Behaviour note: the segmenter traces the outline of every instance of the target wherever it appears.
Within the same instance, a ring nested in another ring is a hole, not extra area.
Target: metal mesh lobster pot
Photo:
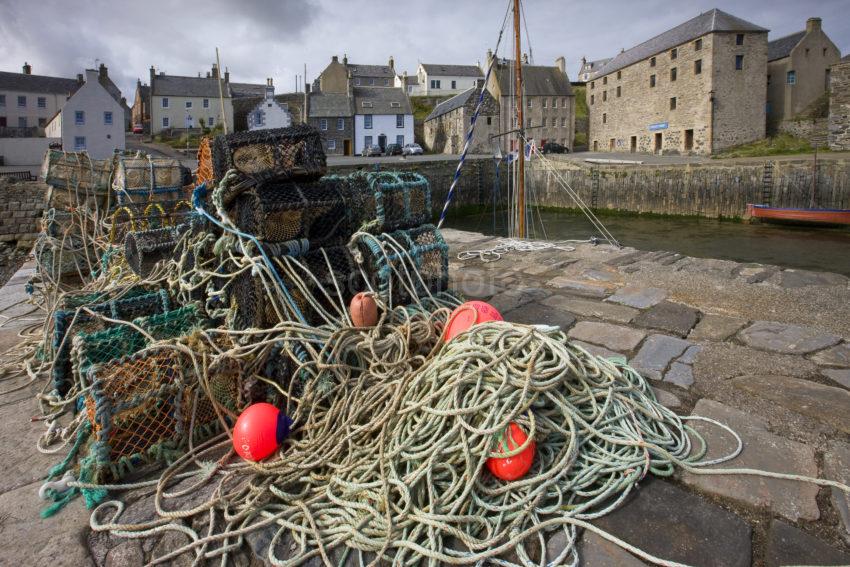
[[[356,241],[357,248],[362,258],[363,266],[375,291],[386,301],[392,300],[393,305],[403,304],[413,299],[409,287],[419,296],[446,291],[448,284],[448,247],[437,228],[430,224],[407,230],[403,230],[372,236],[362,236]],[[419,278],[410,268],[414,266],[418,272]]]
[[[401,172],[384,171],[367,173],[357,172],[348,176],[350,213],[355,230],[361,230],[375,234],[419,226],[431,221],[431,195],[429,181],[423,176],[414,172]]]
[[[113,160],[92,160],[86,152],[66,152],[55,150],[50,150],[46,153],[42,168],[42,176],[46,183],[52,187],[66,189],[64,193],[73,194],[75,200],[79,196],[90,194],[108,195],[113,168]]]
[[[184,169],[176,159],[166,158],[154,158],[149,156],[144,158],[119,158],[116,165],[114,178],[112,186],[118,204],[130,203],[142,203],[154,201],[171,201],[185,199],[189,196],[184,189],[186,179]]]
[[[231,204],[231,218],[240,229],[266,242],[282,242],[305,238],[310,240],[312,246],[324,246],[346,241],[352,233],[345,199],[342,192],[347,184],[341,178],[324,178],[313,183],[280,182],[271,184],[266,183],[242,193]]]
[[[90,447],[92,478],[100,482],[117,481],[138,466],[145,464],[165,464],[185,452],[190,437],[194,442],[201,442],[221,431],[221,427],[213,403],[218,404],[231,412],[239,410],[240,376],[238,365],[225,365],[211,370],[206,382],[212,399],[196,378],[190,356],[173,349],[161,347],[113,360],[91,371],[92,387],[85,399],[86,416],[91,426],[93,441]]]
[[[192,223],[187,222],[175,226],[128,233],[125,238],[125,257],[130,268],[138,275],[144,278],[151,274],[155,266],[161,261],[174,257],[177,245],[183,235],[192,230]]]
[[[302,255],[293,257],[293,270],[303,283],[303,289],[285,274],[280,274],[295,307],[309,324],[320,324],[324,322],[319,313],[308,298],[312,297],[324,310],[332,314],[347,306],[356,291],[360,291],[358,282],[360,278],[348,249],[342,245],[312,250]],[[230,324],[234,329],[243,330],[249,328],[269,328],[281,321],[275,309],[273,301],[283,304],[286,300],[279,291],[275,281],[268,284],[275,298],[270,298],[261,279],[246,271],[234,278],[228,289],[228,296],[233,315]],[[263,246],[270,257],[280,259],[292,253],[274,244]]]
[[[214,179],[221,180],[229,169],[234,169],[240,174],[256,181],[283,180],[298,180],[307,181],[317,179],[326,174],[326,158],[318,131],[304,124],[298,124],[290,127],[277,129],[267,129],[235,133],[215,138],[212,150]],[[229,200],[225,194],[224,199]]]
[[[60,309],[54,311],[52,345],[54,356],[54,362],[52,370],[52,378],[54,389],[63,395],[71,388],[71,358],[72,338],[69,334],[85,333],[89,334],[114,326],[101,318],[80,310],[84,306],[96,314],[118,320],[131,321],[137,318],[167,312],[171,305],[169,296],[165,290],[151,292],[141,287],[130,289],[119,299],[103,300],[108,298],[108,294],[100,293],[74,297],[64,302]],[[100,301],[85,301],[95,299]]]

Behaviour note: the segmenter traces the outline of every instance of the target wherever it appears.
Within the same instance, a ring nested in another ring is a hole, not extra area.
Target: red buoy
[[[360,292],[353,297],[350,303],[350,313],[352,322],[354,327],[372,327],[376,325],[378,321],[378,311],[377,304],[372,294],[364,292]]]
[[[523,477],[531,468],[536,451],[536,442],[532,441],[523,451],[513,457],[495,458],[488,458],[486,464],[489,471],[498,478],[507,481],[513,481]],[[518,424],[511,422],[497,448],[498,453],[511,451],[523,445],[528,438],[526,434]]]
[[[259,461],[267,457],[275,452],[289,433],[292,421],[274,405],[266,403],[256,403],[245,409],[238,418],[233,430],[233,443],[235,451],[244,459],[252,461]]]
[[[497,309],[488,303],[481,301],[468,301],[455,309],[451,314],[447,322],[444,338],[445,342],[450,341],[456,336],[472,327],[473,325],[491,321],[503,321],[503,318]]]

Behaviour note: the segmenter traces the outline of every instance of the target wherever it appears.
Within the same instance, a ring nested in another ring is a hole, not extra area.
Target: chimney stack
[[[218,67],[216,63],[212,63],[212,70],[211,72],[212,78],[217,79],[219,78],[219,72]]]
[[[389,59],[388,65],[391,70],[394,70],[394,60],[393,56],[390,56]]]
[[[77,81],[79,84],[83,84],[84,82],[84,77],[82,73],[78,73],[77,76]]]
[[[32,67],[26,62],[25,62],[22,68],[23,72],[23,74],[30,75],[31,75],[32,71]]]
[[[338,57],[337,55],[333,55],[332,58],[332,63],[338,63]]]
[[[100,63],[98,71],[100,80],[104,80],[104,79],[108,78],[108,68],[104,65],[106,64]]]
[[[492,49],[488,49],[487,51],[486,58],[486,63],[488,69],[491,66],[494,56]],[[486,68],[485,71],[486,73]]]
[[[154,66],[151,66],[149,71],[150,75],[150,79],[149,84],[151,89],[151,93],[153,93],[154,81],[156,75],[156,71]]]
[[[343,61],[343,65],[347,65],[348,63],[347,54],[344,54]]]
[[[562,73],[566,74],[566,70],[565,66],[566,64],[565,59],[562,55],[555,60],[555,63],[558,68]]]
[[[816,17],[812,17],[807,20],[806,25],[806,30],[809,34],[814,31],[820,31],[821,29],[822,22],[821,18]]]
[[[229,71],[227,67],[225,69],[224,77],[224,81],[225,83],[229,83]]]

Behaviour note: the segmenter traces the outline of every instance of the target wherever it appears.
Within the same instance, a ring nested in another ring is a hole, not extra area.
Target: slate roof
[[[630,49],[621,52],[599,70],[595,77],[600,77],[621,69],[647,58],[707,34],[715,32],[767,32],[768,30],[715,8],[701,14]]]
[[[432,120],[459,108],[465,105],[471,99],[477,100],[480,93],[480,87],[471,87],[465,91],[449,99],[438,104],[424,121]],[[492,99],[492,95],[485,89],[485,100]]]
[[[266,85],[262,84],[236,83],[231,82],[229,83],[231,91],[233,97],[264,97]]]
[[[142,100],[146,100],[149,99],[150,93],[150,87],[147,85],[142,85],[138,87],[138,96],[140,96]]]
[[[384,88],[354,87],[354,114],[370,115],[413,114],[409,99],[403,89],[399,88]],[[363,107],[363,102],[371,103],[371,107]],[[397,102],[397,107],[392,104]]]
[[[545,95],[566,96],[572,95],[572,87],[565,73],[561,72],[559,68],[554,66],[538,66],[522,64],[523,81],[525,86],[525,94],[531,96]],[[508,96],[513,87],[514,78],[513,73],[514,61],[502,58],[494,70],[502,96]]]
[[[376,65],[363,65],[351,63],[347,63],[347,68],[350,72],[352,77],[369,77],[394,78],[394,70],[388,66]]]
[[[794,47],[799,43],[806,34],[806,30],[804,30],[768,42],[768,60],[769,62],[789,56]]]
[[[0,89],[9,91],[28,92],[51,94],[70,94],[76,91],[80,85],[76,79],[70,79],[46,76],[7,72],[0,72]]]
[[[589,73],[593,74],[599,70],[613,58],[604,58],[599,60],[591,61],[586,61],[584,65],[580,65],[579,70],[576,76],[579,81],[581,77],[584,73]]]
[[[99,82],[118,104],[122,106],[125,110],[129,108],[127,104],[126,97],[122,97],[122,94],[120,90],[108,76],[104,78],[98,78]],[[121,98],[125,98],[124,102]]]
[[[174,75],[163,75],[157,74],[154,78],[152,88],[152,94],[155,96],[171,96],[202,97],[217,98],[219,94],[218,80],[214,78],[178,76]],[[231,95],[228,84],[223,82],[222,87],[223,96],[228,99]]]
[[[348,117],[353,116],[352,100],[348,95],[335,93],[311,93],[309,100],[309,118],[337,117]]]
[[[421,65],[427,74],[432,75],[457,76],[472,77],[483,77],[483,73],[479,67],[475,65],[452,65],[430,64],[421,63]]]

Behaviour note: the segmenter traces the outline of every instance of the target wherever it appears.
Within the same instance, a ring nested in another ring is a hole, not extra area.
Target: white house
[[[377,145],[384,149],[387,144],[395,143],[401,145],[414,142],[414,123],[412,109],[407,94],[400,88],[379,88],[355,87],[353,90],[355,119],[354,124],[355,154],[361,154],[366,146]]]
[[[274,97],[274,88],[271,77],[269,78],[266,85],[263,100],[254,107],[247,116],[248,128],[250,130],[281,128],[292,126],[292,117],[288,109],[282,104],[276,101]]]
[[[100,83],[98,70],[86,69],[85,81],[73,94],[45,127],[46,136],[50,138],[60,138],[64,150],[69,151],[86,151],[94,159],[108,159],[116,149],[125,150],[124,109],[118,100]]]
[[[479,79],[483,79],[484,75],[479,67],[475,65],[448,65],[419,63],[417,74],[417,80],[418,86],[410,93],[415,96],[444,96],[455,95],[477,86]]]

